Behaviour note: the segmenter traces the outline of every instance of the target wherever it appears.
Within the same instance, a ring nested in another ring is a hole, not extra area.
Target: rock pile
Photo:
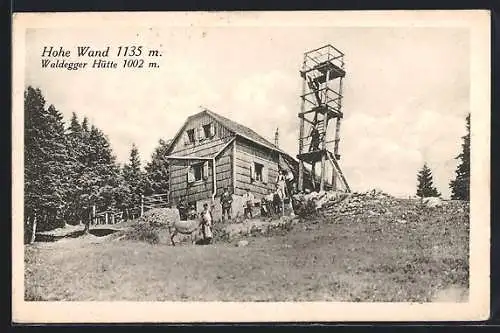
[[[404,204],[407,215],[412,215],[417,214],[417,207],[434,208],[439,208],[444,206],[448,203],[440,198],[408,199],[399,199],[381,191],[377,190],[372,190],[365,192],[346,193],[333,191],[327,192],[315,192],[307,194],[299,194],[294,196],[294,206],[298,215],[303,217],[313,213],[320,212],[326,215],[334,215],[338,217],[347,216],[354,217],[359,215],[370,216],[392,216],[396,210],[401,210],[402,201],[407,202]]]
[[[355,192],[348,195],[341,202],[328,202],[324,207],[324,213],[333,214],[340,216],[352,216],[366,214],[372,216],[389,215],[391,211],[391,207],[397,206],[399,204],[397,199],[381,191],[374,190],[372,191],[359,193]]]
[[[293,197],[294,205],[299,215],[303,216],[320,210],[327,213],[332,213],[354,215],[363,213],[369,210],[374,215],[384,214],[386,210],[384,206],[396,204],[393,197],[380,191],[374,190],[369,192],[359,193],[348,193],[337,191],[328,191],[314,192],[307,194],[298,194]]]

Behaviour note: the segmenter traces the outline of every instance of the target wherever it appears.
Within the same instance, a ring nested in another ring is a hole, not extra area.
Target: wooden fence
[[[143,215],[145,211],[155,208],[163,208],[168,207],[169,203],[169,193],[165,193],[161,194],[156,194],[148,196],[141,195],[141,216]]]
[[[92,216],[91,223],[92,225],[113,224],[119,223],[125,219],[133,219],[143,215],[145,211],[155,208],[163,208],[169,205],[169,193],[164,193],[162,194],[156,194],[148,196],[141,195],[141,202],[140,207],[136,207],[128,208],[123,211],[115,209],[109,209],[105,211],[97,212],[96,210],[96,206],[92,206]]]
[[[123,221],[123,212],[115,209],[111,209],[104,211],[100,212],[96,212],[96,210],[95,206],[93,206],[92,215],[92,225],[114,224],[118,223],[122,221]]]

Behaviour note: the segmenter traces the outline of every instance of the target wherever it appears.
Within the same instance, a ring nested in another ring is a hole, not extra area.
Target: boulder
[[[239,242],[238,240],[237,247],[244,247],[248,245],[250,243],[246,240],[240,240]]]
[[[425,197],[427,198],[423,198],[422,202],[426,207],[431,208],[440,207],[443,205],[443,201],[438,197]]]

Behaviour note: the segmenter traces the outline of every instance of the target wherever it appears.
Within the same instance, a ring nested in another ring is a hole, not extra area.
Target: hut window
[[[263,171],[264,167],[262,164],[258,163],[254,163],[254,170],[255,174],[254,179],[257,181],[263,181]]]
[[[204,125],[203,124],[203,129],[204,137],[207,138],[212,138],[215,134],[214,128],[214,124],[212,123]]]
[[[191,183],[197,181],[206,180],[208,177],[208,162],[203,162],[205,163],[200,163],[194,164],[188,167],[188,183]]]
[[[187,132],[189,143],[194,144],[195,142],[195,131],[194,129],[191,129],[187,130]]]

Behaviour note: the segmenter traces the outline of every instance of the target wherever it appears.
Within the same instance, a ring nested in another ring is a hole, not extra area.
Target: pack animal
[[[202,225],[202,221],[198,219],[193,220],[182,220],[176,221],[168,225],[168,228],[172,245],[175,246],[174,237],[179,234],[190,235],[193,245],[196,241],[195,237],[199,232]]]
[[[209,221],[207,215],[202,213],[200,219],[196,219],[196,215],[191,216],[195,219],[182,220],[176,221],[168,225],[168,228],[170,235],[172,245],[175,246],[174,237],[178,234],[183,234],[191,236],[191,240],[193,245],[197,243],[196,236],[202,234],[203,240],[204,242],[207,241],[207,236],[210,240],[212,238],[211,229],[211,221]],[[211,218],[211,212],[210,215]]]

